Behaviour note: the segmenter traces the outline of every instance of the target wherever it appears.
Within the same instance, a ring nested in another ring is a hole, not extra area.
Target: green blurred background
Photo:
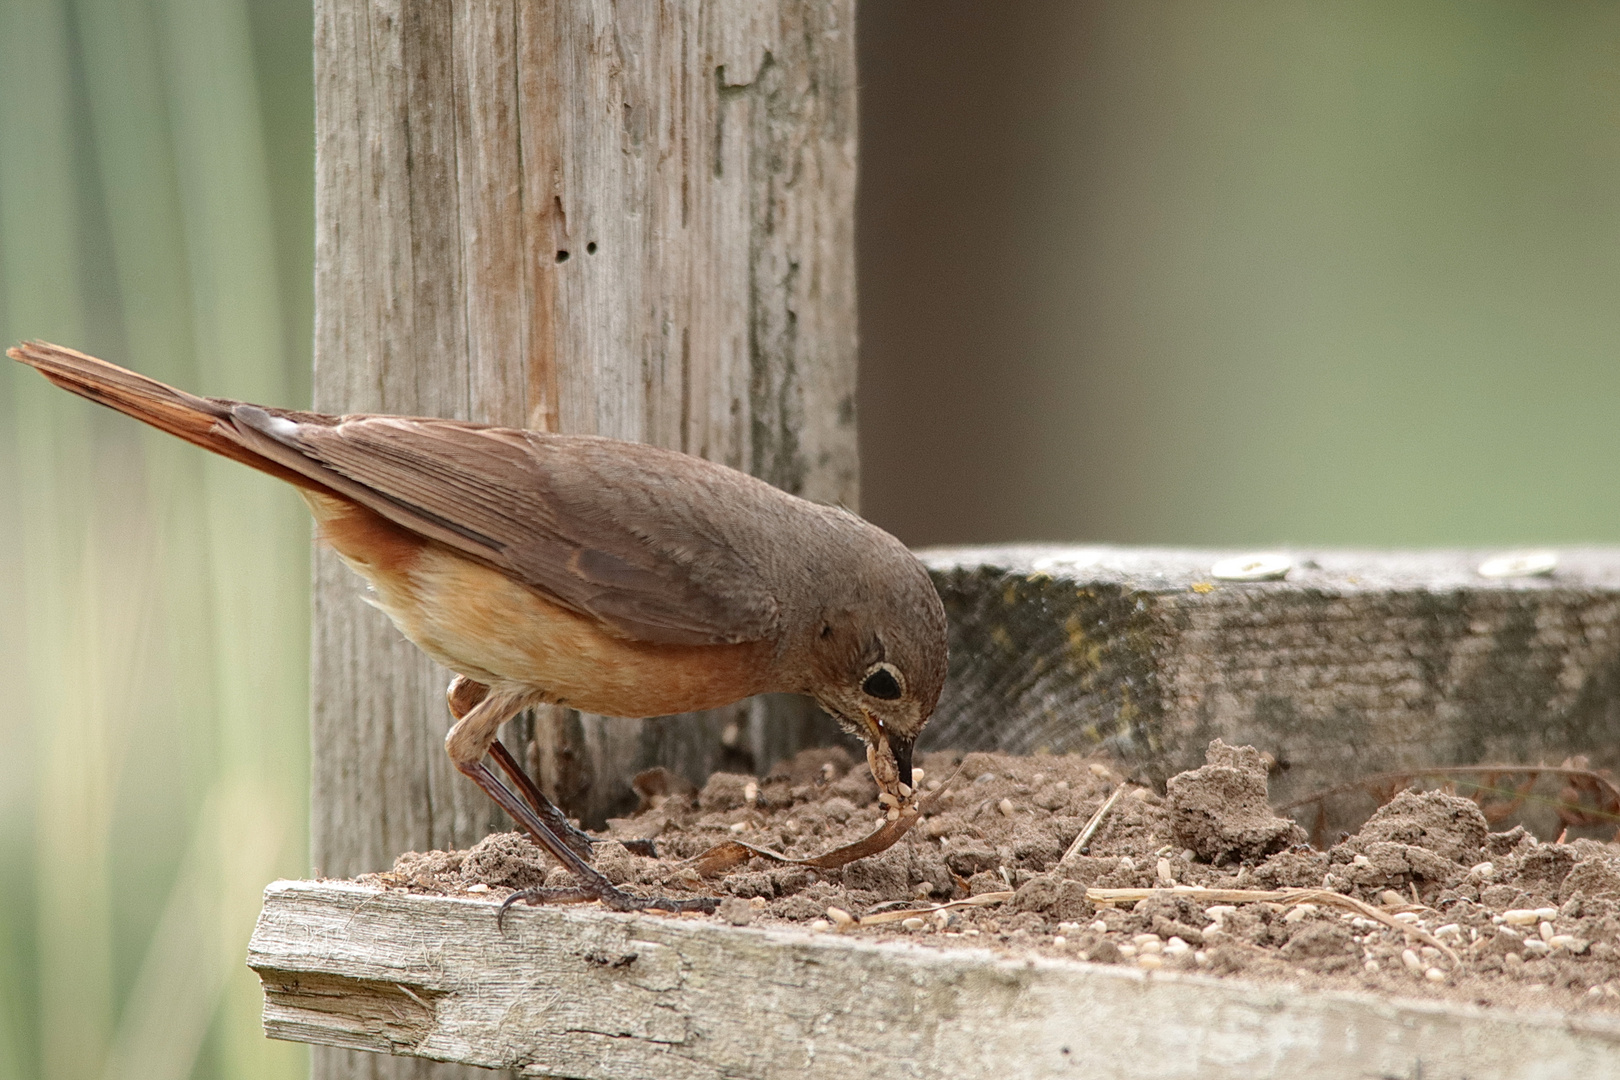
[[[860,8],[863,510],[912,543],[1040,538],[1183,544],[1497,545],[1620,540],[1620,435],[1610,416],[1620,402],[1620,9],[1614,3],[1116,3],[884,0]],[[272,483],[60,392],[9,364],[0,388],[0,1078],[297,1076],[307,1067],[303,1050],[259,1037],[257,988],[241,959],[262,884],[306,871],[307,526],[295,498]],[[294,406],[307,401],[311,307],[311,11],[300,0],[0,0],[0,338],[48,337],[202,391]]]

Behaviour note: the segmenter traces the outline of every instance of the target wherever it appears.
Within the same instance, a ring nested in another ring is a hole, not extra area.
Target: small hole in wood
[[[555,260],[557,263],[561,263],[565,262],[569,259],[570,255],[569,251],[565,250],[558,250],[556,253]]]
[[[598,246],[594,241],[588,243],[586,249],[588,254],[595,254]]]

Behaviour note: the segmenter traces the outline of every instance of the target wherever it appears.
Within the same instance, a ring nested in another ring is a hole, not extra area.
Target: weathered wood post
[[[315,407],[329,411],[376,411],[464,418],[650,441],[727,462],[810,498],[856,504],[853,206],[856,140],[853,0],[686,0],[658,5],[561,4],[535,0],[316,0],[317,220]],[[318,873],[343,876],[386,867],[398,851],[474,843],[495,820],[484,796],[454,773],[442,749],[446,677],[362,601],[355,577],[324,553],[315,570],[312,854]],[[569,715],[539,717],[530,753],[546,783],[576,812],[596,817],[623,791],[627,772],[652,759],[700,773],[730,744],[761,759],[786,752],[820,722],[779,702],[788,718],[763,724],[765,704],[648,725]],[[317,1077],[396,1075],[389,1060],[318,1050]]]

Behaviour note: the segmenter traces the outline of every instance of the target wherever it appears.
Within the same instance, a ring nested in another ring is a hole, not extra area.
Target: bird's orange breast
[[[672,645],[630,641],[611,634],[596,620],[550,601],[532,588],[444,546],[421,537],[345,499],[319,492],[304,492],[325,541],[373,587],[372,603],[386,613],[405,636],[442,665],[486,685],[523,688],[552,703],[611,716],[646,717],[717,707],[756,693],[792,689],[774,679],[772,642],[713,645]]]

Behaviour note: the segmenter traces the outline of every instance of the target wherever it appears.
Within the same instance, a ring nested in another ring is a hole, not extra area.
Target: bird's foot
[[[643,897],[629,893],[609,884],[586,883],[569,887],[539,887],[514,892],[503,901],[497,913],[498,926],[502,925],[507,910],[519,901],[533,906],[551,903],[581,903],[598,901],[611,910],[625,912],[656,910],[675,913],[698,913],[711,914],[717,909],[718,900],[710,896],[680,899],[659,896]]]

